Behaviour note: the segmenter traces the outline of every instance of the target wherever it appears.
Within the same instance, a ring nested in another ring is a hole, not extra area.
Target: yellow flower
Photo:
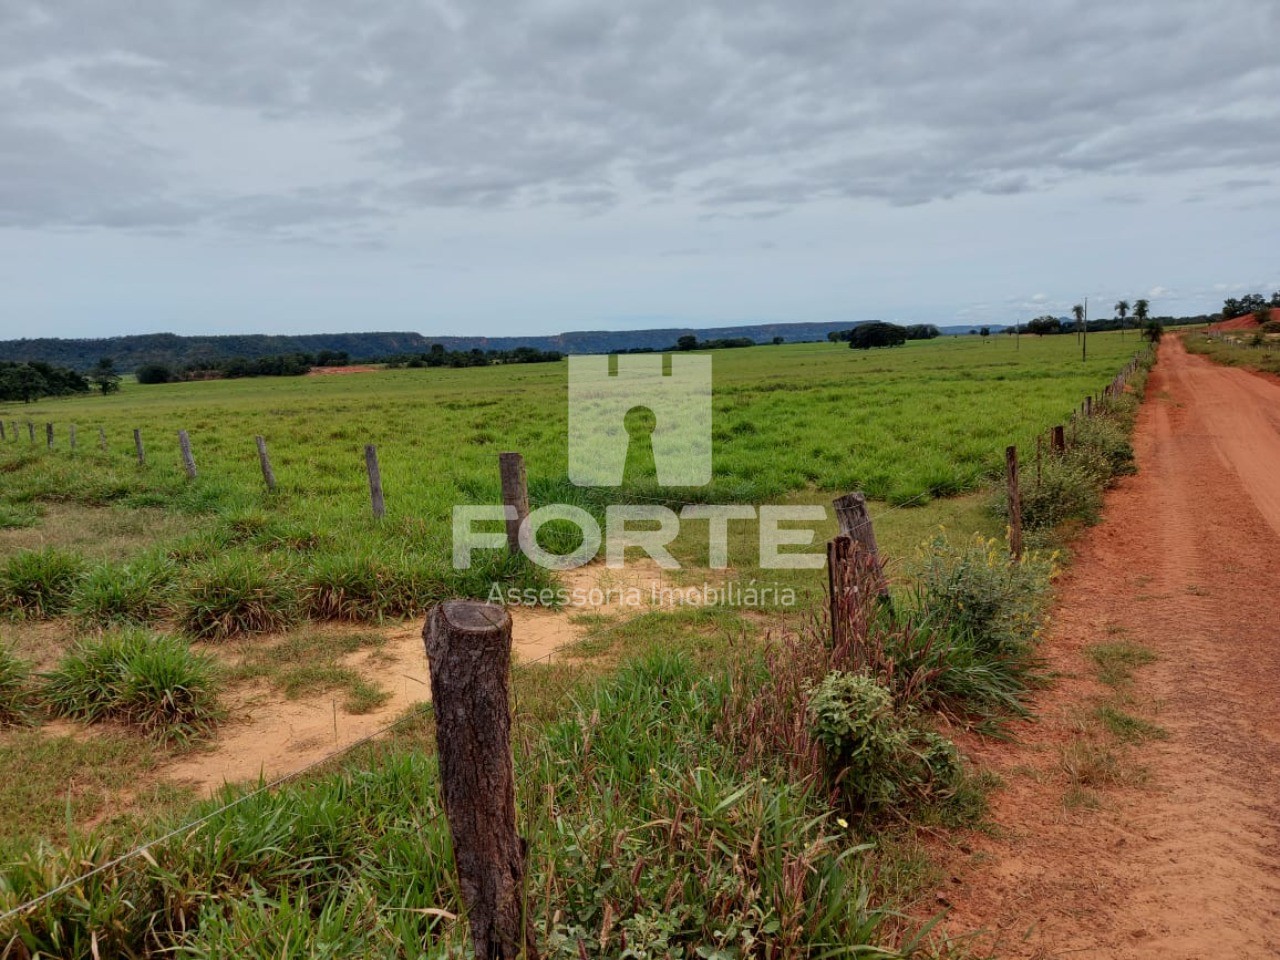
[[[837,818],[837,822],[841,828],[848,829],[849,825],[848,821],[843,818]]]

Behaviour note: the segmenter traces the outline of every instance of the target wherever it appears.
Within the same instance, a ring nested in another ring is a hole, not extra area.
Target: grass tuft
[[[216,664],[209,658],[192,652],[181,640],[140,630],[126,630],[77,645],[46,677],[41,696],[56,714],[88,722],[111,720],[137,727],[160,740],[186,742],[209,734],[219,718],[216,696],[218,685]]]
[[[153,623],[168,615],[171,609],[173,587],[177,577],[177,565],[164,555],[144,555],[122,566],[104,564],[90,571],[78,585],[71,604],[75,614],[84,622],[98,626]]]
[[[30,675],[29,666],[15,655],[5,645],[0,645],[0,727],[26,725],[31,719],[29,680]]]
[[[296,621],[299,615],[297,590],[288,570],[257,555],[245,553],[228,553],[199,565],[189,573],[176,598],[176,617],[183,630],[197,638],[207,640],[223,640],[231,637],[280,631]]]
[[[83,573],[84,560],[77,554],[50,547],[45,549],[22,551],[12,556],[0,569],[0,612],[22,619],[46,619],[63,612],[70,602],[75,585]]]

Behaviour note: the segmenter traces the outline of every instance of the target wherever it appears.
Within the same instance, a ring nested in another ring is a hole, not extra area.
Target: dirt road
[[[1018,746],[987,744],[977,748],[1005,777],[992,806],[998,836],[975,836],[957,852],[942,900],[954,905],[946,925],[953,936],[979,930],[970,946],[1006,958],[1280,958],[1280,382],[1188,355],[1178,340],[1165,339],[1138,423],[1135,444],[1140,472],[1109,493],[1104,522],[1086,534],[1062,588],[1046,648],[1053,668],[1064,677],[1040,702],[1040,722],[1021,726]],[[1130,763],[1146,767],[1146,782],[1098,788],[1098,810],[1063,803],[1068,784],[1062,748],[1088,734],[1090,706],[1104,694],[1086,652],[1090,645],[1130,640],[1156,652],[1160,660],[1140,669],[1129,697],[1169,732],[1169,737],[1130,748]]]

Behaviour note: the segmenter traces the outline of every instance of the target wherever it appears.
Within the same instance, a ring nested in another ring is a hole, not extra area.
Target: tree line
[[[410,368],[441,367],[458,368],[510,364],[557,362],[563,359],[564,353],[552,350],[542,350],[532,347],[520,347],[510,350],[482,350],[478,348],[467,350],[448,350],[441,344],[435,343],[424,353],[399,355],[388,360],[387,368],[405,367]]]
[[[930,340],[940,336],[941,332],[937,326],[929,324],[900,325],[882,321],[876,321],[859,325],[847,331],[834,331],[828,334],[828,340],[832,342],[847,342],[852,349],[869,349],[873,347],[890,347],[900,345],[910,340]]]
[[[1280,290],[1272,294],[1269,300],[1260,294],[1254,293],[1246,295],[1240,298],[1228,298],[1224,300],[1222,312],[1222,319],[1227,320],[1252,314],[1262,323],[1270,321],[1270,311],[1275,308],[1280,308]]]
[[[70,368],[39,361],[22,362],[0,361],[0,401],[30,403],[43,398],[85,394],[95,389],[105,395],[119,390],[120,377],[111,358],[102,358],[86,375]]]
[[[194,361],[179,367],[157,362],[144,363],[134,372],[139,384],[158,384],[196,380],[229,379],[270,376],[303,376],[316,367],[344,366],[350,362],[349,355],[344,351],[323,350],[316,354],[300,353],[265,356],[254,358],[231,357]]]

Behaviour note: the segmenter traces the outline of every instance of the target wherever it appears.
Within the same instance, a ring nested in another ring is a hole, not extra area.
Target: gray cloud
[[[732,0],[692,4],[663,0],[625,5],[577,2],[459,4],[410,0],[267,3],[249,0],[150,5],[129,14],[96,0],[14,1],[0,15],[0,224],[25,227],[180,228],[294,234],[346,224],[367,230],[411,209],[556,205],[589,213],[627,202],[676,202],[736,216],[767,216],[800,204],[837,198],[916,206],[969,194],[1016,195],[1099,175],[1159,177],[1197,172],[1231,192],[1262,184],[1280,149],[1280,66],[1269,47],[1280,25],[1277,7],[1248,0],[1099,2],[866,4]],[[290,137],[255,141],[263,130],[299,131],[298,167],[312,167],[332,148],[334,171],[299,178],[223,176],[213,161],[201,167],[202,141],[175,121],[184,111],[244,118],[242,139],[221,145],[251,159],[255,150],[288,156]]]

